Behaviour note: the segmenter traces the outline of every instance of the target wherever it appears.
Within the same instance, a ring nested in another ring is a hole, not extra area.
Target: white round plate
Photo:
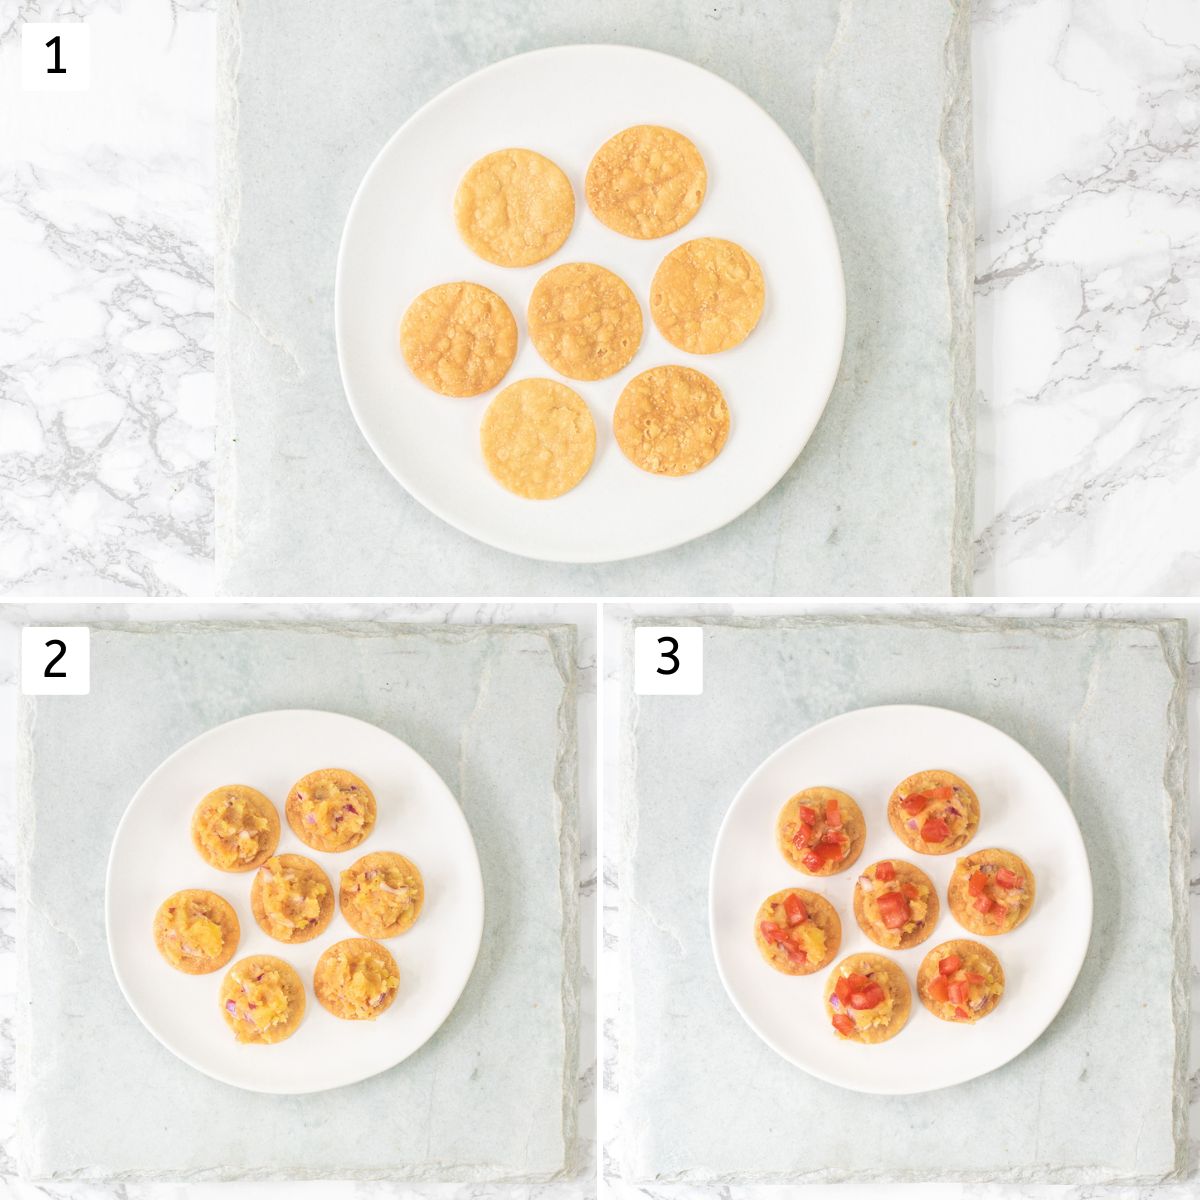
[[[338,1087],[383,1072],[411,1055],[435,1033],[454,1007],[473,969],[482,936],[484,887],[472,834],[454,797],[432,767],[400,739],[366,722],[326,711],[286,710],[258,713],[213,728],[174,752],[142,784],[123,815],[111,848],[106,885],[106,928],[113,969],[127,1001],[150,1032],[179,1058],[214,1079],[259,1093],[298,1094]],[[254,872],[225,873],[206,865],[192,845],[189,826],[196,803],[211,789],[234,782],[255,786],[277,805],[281,823],[280,853],[300,853],[319,863],[337,889],[340,873],[365,852],[391,849],[410,857],[422,871],[427,893],[421,916],[408,933],[384,942],[400,968],[400,994],[375,1022],[342,1021],[324,1010],[312,993],[312,974],[319,955],[336,941],[358,936],[337,910],[325,934],[305,944],[288,946],[265,935],[254,920],[249,899]],[[225,897],[237,912],[242,934],[233,962],[252,954],[272,954],[294,965],[306,987],[305,1019],[292,1037],[272,1046],[238,1044],[220,1012],[219,989],[227,969],[192,977],[168,967],[153,943],[152,922],[160,902],[182,888],[207,888]],[[352,770],[369,784],[377,799],[377,825],[359,849],[335,854],[316,852],[299,841],[288,826],[282,805],[293,783],[308,772],[333,765]]]
[[[769,491],[799,455],[821,415],[840,365],[845,319],[844,285],[835,234],[819,189],[796,147],[766,113],[735,87],[693,64],[639,48],[598,45],[557,47],[503,60],[457,83],[419,110],[388,141],[368,171],[351,206],[340,247],[335,290],[335,324],[342,380],[356,421],[380,460],[412,495],[439,517],[483,542],[527,557],[566,562],[599,562],[647,554],[701,536],[737,517]],[[535,281],[552,266],[590,260],[614,270],[635,290],[643,309],[645,338],[632,363],[614,377],[593,383],[564,380],[587,400],[597,427],[597,456],[588,477],[570,493],[554,501],[530,501],[507,492],[488,473],[479,448],[479,424],[495,391],[470,399],[440,397],[411,376],[398,349],[397,329],[402,314],[417,294],[437,283],[465,279],[484,284],[506,299],[521,328],[518,357],[501,386],[526,377],[557,377],[526,337],[525,311]],[[517,269],[493,266],[474,255],[460,239],[453,218],[453,197],[465,169],[486,153],[509,146],[530,147],[550,157],[569,175],[576,194],[576,225],[563,247],[543,263]],[[697,216],[676,234],[647,242],[625,237],[600,224],[587,207],[581,184],[592,154],[612,133],[641,122],[663,124],[683,132],[698,145],[708,168],[708,194]],[[647,310],[649,284],[660,261],[676,245],[701,236],[720,236],[743,244],[763,267],[768,300],[759,326],[741,346],[720,354],[696,357],[674,349],[657,333]],[[618,395],[632,376],[666,362],[693,366],[710,375],[724,391],[732,414],[727,447],[709,467],[682,479],[655,477],[633,466],[615,444],[610,423]]]
[[[912,1094],[959,1084],[1002,1066],[1033,1043],[1056,1015],[1074,985],[1087,949],[1092,925],[1092,885],[1083,839],[1067,802],[1048,772],[1012,738],[978,719],[937,707],[898,705],[859,709],[814,726],[777,750],[749,778],[735,798],[718,833],[710,880],[710,930],[719,974],[732,1001],[752,1029],[781,1056],[820,1079],[863,1093]],[[775,823],[787,798],[809,786],[835,786],[856,798],[867,824],[866,844],[854,867],[830,878],[812,878],[788,865],[775,844]],[[909,1023],[890,1041],[873,1045],[845,1042],[834,1034],[824,1003],[824,984],[838,961],[861,951],[887,954],[902,966],[914,994]],[[897,782],[923,769],[946,769],[961,775],[976,790],[982,810],[978,832],[962,852],[936,856],[914,854],[894,835],[886,818],[886,803]],[[1009,934],[977,938],[956,923],[946,902],[947,886],[957,858],[988,846],[1009,849],[1026,859],[1036,878],[1036,905],[1022,925]],[[883,950],[863,935],[854,919],[852,897],[861,869],[885,857],[912,861],[932,878],[941,900],[939,922],[925,943],[907,950]],[[788,977],[765,964],[752,934],[755,914],[766,896],[791,885],[817,891],[832,902],[842,923],[842,943],[833,964],[809,977]],[[915,992],[916,971],[925,954],[943,941],[961,937],[981,941],[997,954],[1005,970],[1006,990],[996,1010],[974,1026],[942,1022],[926,1009]]]

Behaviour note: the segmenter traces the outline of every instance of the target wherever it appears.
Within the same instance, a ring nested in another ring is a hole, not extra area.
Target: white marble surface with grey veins
[[[621,1175],[629,1166],[628,1146],[655,1143],[654,1127],[643,1120],[629,1127],[630,1098],[620,1096],[620,1084],[643,1066],[645,1055],[619,1068],[624,1022],[628,1019],[620,989],[621,913],[630,903],[627,880],[621,874],[621,857],[625,844],[617,815],[617,794],[625,768],[617,739],[618,730],[629,727],[628,710],[623,708],[629,685],[622,675],[624,660],[623,625],[632,617],[670,624],[672,615],[716,620],[821,614],[834,620],[853,612],[918,618],[929,628],[948,612],[932,604],[905,606],[899,609],[821,605],[798,606],[795,602],[780,601],[772,603],[698,606],[655,604],[630,608],[617,605],[606,610],[602,645],[604,734],[604,827],[602,837],[604,931],[601,964],[600,1016],[604,1033],[602,1051],[604,1065],[600,1135],[609,1192],[625,1200],[804,1200],[821,1196],[836,1196],[838,1200],[875,1200],[881,1183],[846,1183],[835,1186],[816,1182],[785,1184],[630,1183]],[[1200,945],[1200,766],[1193,749],[1200,740],[1200,608],[1184,606],[1043,605],[989,609],[979,605],[956,605],[954,620],[977,615],[1039,619],[1095,617],[1149,619],[1183,617],[1189,621],[1186,656],[1187,731],[1193,750],[1186,777],[1192,833],[1190,863],[1185,870],[1190,881],[1192,929],[1191,1021],[1200,1013],[1200,974],[1194,964]],[[1196,1194],[1196,1181],[1200,1176],[1200,1045],[1192,1045],[1184,1098],[1188,1105],[1187,1180],[1147,1186],[1072,1185],[1028,1182],[995,1183],[982,1176],[967,1182],[888,1184],[888,1193],[921,1200],[934,1196],[940,1200],[1130,1200],[1183,1200]],[[1046,1135],[1059,1147],[1068,1135],[1048,1097],[1044,1107]],[[865,1126],[865,1145],[896,1149],[884,1130],[874,1127],[860,1115],[854,1119]],[[838,687],[854,675],[853,660],[829,670]],[[769,672],[756,678],[788,694],[786,676]],[[708,675],[706,684],[730,678],[730,663],[726,660],[720,670]],[[643,932],[649,929],[643,898],[633,902]],[[706,944],[696,949],[694,962],[709,962]],[[831,1104],[850,1094],[824,1089]],[[670,920],[659,907],[648,914],[650,920]],[[1129,1040],[1129,1047],[1145,1045],[1141,1031]],[[691,1007],[675,1008],[677,1018],[687,1020]],[[1013,670],[998,659],[998,674]],[[798,659],[780,657],[778,663],[795,665]],[[748,1034],[751,1060],[755,1060],[753,1036]],[[885,688],[902,685],[890,676]],[[1120,1095],[1114,1103],[1127,1104],[1128,1096]],[[1094,668],[1109,656],[1096,658]],[[1098,864],[1093,846],[1093,869]],[[926,1098],[936,1102],[939,1092]]]
[[[14,799],[11,786],[15,765],[17,626],[32,619],[40,623],[150,622],[208,620],[329,623],[334,620],[419,623],[433,632],[444,625],[574,624],[579,628],[575,659],[578,707],[581,852],[580,881],[582,959],[594,963],[593,935],[595,926],[594,753],[591,731],[595,724],[593,607],[585,605],[447,605],[227,606],[215,613],[212,607],[123,605],[40,607],[33,613],[13,605],[0,616],[0,981],[0,1196],[48,1195],[65,1200],[109,1196],[132,1200],[164,1200],[169,1197],[231,1196],[239,1200],[287,1196],[428,1197],[432,1200],[479,1200],[484,1196],[510,1200],[569,1200],[589,1192],[592,1173],[595,1065],[594,1042],[594,980],[589,966],[583,972],[580,1015],[581,1037],[578,1086],[580,1138],[575,1171],[566,1179],[544,1184],[405,1184],[384,1182],[285,1184],[244,1181],[227,1185],[180,1183],[171,1186],[133,1181],[118,1184],[56,1182],[33,1185],[20,1181],[15,1173],[17,1099],[14,1090],[14,966],[17,932],[14,917]],[[446,750],[454,761],[441,767],[449,779],[459,756],[456,743]],[[207,1087],[216,1086],[177,1063],[177,1068]],[[332,1094],[349,1101],[364,1085]],[[524,634],[503,643],[521,650]],[[368,690],[346,703],[367,703]],[[172,1063],[171,1057],[150,1043],[150,1048]],[[93,699],[102,680],[93,675]],[[220,1088],[221,1094],[234,1098],[244,1095]],[[461,633],[440,640],[461,643]],[[395,669],[402,675],[406,669],[402,657]],[[429,743],[437,743],[437,733],[429,733]]]
[[[1200,508],[1200,403],[1196,403],[1200,184],[1195,143],[1200,97],[1200,13],[1191,0],[975,0],[972,35],[976,181],[978,457],[975,496],[975,590],[982,594],[1200,594],[1200,547],[1191,515]],[[28,594],[203,594],[215,586],[213,525],[215,420],[213,407],[214,91],[215,0],[27,0],[0,8],[0,162],[0,317],[0,590]],[[94,81],[90,94],[51,100],[19,91],[19,25],[26,19],[76,19],[93,24]],[[719,39],[724,3],[697,6],[710,36]]]

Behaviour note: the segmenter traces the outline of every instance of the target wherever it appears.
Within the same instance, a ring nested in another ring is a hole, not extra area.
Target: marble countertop
[[[1200,551],[1191,514],[1200,509],[1200,422],[1196,268],[1200,261],[1200,179],[1193,164],[1200,74],[1200,21],[1191,0],[977,0],[973,8],[974,121],[976,146],[978,447],[975,593],[982,595],[1200,595]],[[215,0],[42,0],[39,20],[87,18],[93,30],[93,86],[87,96],[53,98],[19,91],[19,26],[31,9],[17,4],[0,13],[0,156],[17,165],[0,176],[0,253],[9,267],[0,283],[0,591],[21,595],[203,595],[213,591],[213,305]]]
[[[805,613],[877,613],[894,616],[942,613],[1038,617],[1186,617],[1189,622],[1187,657],[1189,738],[1193,748],[1200,743],[1200,610],[1184,605],[1105,605],[1035,604],[986,606],[974,603],[883,606],[826,604],[800,605],[783,601],[721,605],[656,604],[606,606],[600,640],[603,722],[601,859],[604,883],[599,1005],[602,1039],[603,1082],[599,1100],[599,1135],[608,1194],[623,1200],[788,1200],[835,1196],[839,1200],[878,1200],[880,1184],[713,1186],[686,1184],[627,1184],[619,1176],[621,1126],[617,1085],[619,945],[618,908],[620,889],[615,789],[621,774],[616,735],[621,726],[623,624],[633,617],[706,616],[761,617]],[[1056,1185],[959,1183],[887,1185],[888,1195],[945,1200],[1128,1200],[1183,1200],[1195,1196],[1200,1164],[1200,1046],[1193,1037],[1189,1067],[1189,1112],[1188,1181],[1142,1188]],[[1188,772],[1192,830],[1191,879],[1192,1021],[1200,1014],[1200,820],[1200,756],[1192,752]]]
[[[178,1200],[216,1195],[234,1200],[351,1195],[367,1200],[394,1200],[418,1196],[432,1200],[572,1200],[590,1193],[595,1159],[594,1143],[596,1062],[595,979],[597,912],[595,746],[596,715],[594,606],[587,604],[480,604],[244,605],[145,604],[39,605],[34,611],[12,603],[0,612],[0,1196],[48,1196],[68,1200],[120,1197],[124,1200]],[[14,861],[15,853],[15,777],[18,629],[21,624],[103,621],[325,621],[337,619],[435,624],[566,623],[577,625],[579,759],[581,948],[582,972],[579,1062],[579,1115],[581,1170],[575,1178],[541,1185],[345,1183],[257,1183],[170,1185],[124,1184],[110,1188],[91,1183],[25,1183],[16,1176],[15,1151],[16,1097],[14,1089],[15,921]]]

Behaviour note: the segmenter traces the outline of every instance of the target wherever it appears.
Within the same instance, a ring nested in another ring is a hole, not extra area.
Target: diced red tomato
[[[760,929],[765,940],[770,944],[774,944],[786,940],[787,936],[786,932],[782,929],[776,923],[768,921],[764,921],[760,923]]]
[[[939,818],[928,818],[921,828],[921,835],[924,841],[931,843],[940,843],[946,841],[951,834],[948,825]]]
[[[790,925],[794,926],[805,923],[808,918],[806,907],[800,897],[791,892],[785,899],[784,904],[785,911]]]
[[[801,861],[806,868],[812,872],[818,872],[822,870],[825,864],[825,860],[820,857],[815,853],[811,851],[804,855]]]
[[[945,976],[939,975],[931,980],[927,988],[929,994],[935,1001],[944,1002],[948,999],[948,982]]]
[[[919,896],[919,890],[915,884],[908,882],[901,883],[901,892],[906,899],[913,900]]]
[[[843,977],[839,977],[835,985],[835,993],[840,1001],[844,1006],[848,1001],[850,996],[854,989],[851,986],[848,978]]]
[[[857,1010],[864,1010],[873,1008],[882,1003],[885,997],[883,990],[878,984],[870,984],[865,990],[852,992],[849,1002],[850,1007]]]
[[[833,1014],[832,1023],[836,1031],[843,1035],[848,1035],[853,1032],[855,1025],[853,1019],[843,1013]]]
[[[948,976],[953,974],[961,968],[962,962],[961,957],[956,954],[951,954],[942,959],[939,965],[939,971],[941,975]]]
[[[1013,889],[1019,886],[1022,882],[1014,872],[1005,867],[1000,867],[995,874],[996,883],[1001,887],[1008,889]]]
[[[784,940],[779,943],[782,947],[790,960],[793,964],[802,966],[806,964],[808,955],[806,951],[796,946],[789,940]]]
[[[894,864],[890,861],[885,860],[876,865],[875,874],[875,880],[882,882],[889,882],[894,880],[896,876]]]
[[[959,1006],[955,1010],[955,1015],[958,1020],[970,1020],[970,1015],[963,1007]]]
[[[902,801],[902,806],[909,815],[915,816],[922,812],[927,806],[929,801],[924,793],[914,793]]]
[[[867,976],[857,973],[851,973],[849,976],[845,977],[851,991],[861,991],[871,986],[871,981]]]
[[[987,876],[981,871],[976,871],[970,877],[968,885],[968,890],[970,895],[976,897],[984,894],[987,882]]]
[[[968,984],[981,984],[985,982],[986,976],[977,972],[968,971],[963,975]]]
[[[962,1004],[968,1001],[969,997],[969,989],[966,981],[950,981],[948,987],[948,997],[951,1003]]]
[[[1003,923],[1007,913],[1007,906],[997,901],[994,904],[989,914],[991,918],[995,923],[999,924]]]
[[[994,903],[990,898],[985,895],[980,895],[976,901],[974,906],[979,913],[987,914],[992,908]]]
[[[846,835],[835,832],[830,832],[825,834],[815,848],[815,852],[823,862],[831,862],[841,859],[844,855],[848,840]]]
[[[840,829],[843,823],[842,816],[836,798],[832,798],[827,801],[825,817],[827,826],[832,829]]]
[[[798,809],[799,818],[802,824],[810,826],[815,825],[817,818],[817,813],[815,809],[806,805],[801,805]]]
[[[907,900],[900,892],[886,892],[879,896],[877,902],[884,926],[889,929],[896,929],[902,927],[910,918],[910,908]]]

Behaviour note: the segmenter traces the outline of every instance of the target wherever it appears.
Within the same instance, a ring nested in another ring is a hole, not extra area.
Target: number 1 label
[[[700,695],[703,690],[703,628],[689,627],[637,627],[634,631],[634,663],[635,693],[641,695]]]
[[[21,634],[21,690],[24,695],[87,695],[90,691],[90,630],[86,627],[24,627]]]
[[[80,92],[90,90],[90,27],[84,22],[59,23],[27,22],[21,26],[21,64],[22,86],[25,91],[56,92]]]

